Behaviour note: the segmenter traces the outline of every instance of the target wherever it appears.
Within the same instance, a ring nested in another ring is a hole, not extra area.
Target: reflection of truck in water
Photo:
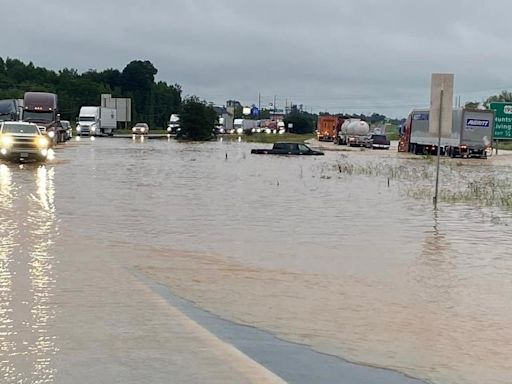
[[[15,121],[19,120],[22,114],[22,110],[23,100],[13,99],[5,99],[0,101],[0,121]]]
[[[117,127],[117,110],[111,108],[92,106],[83,106],[80,110],[78,120],[77,127],[76,125],[77,135],[94,136],[105,135],[112,136],[114,131]]]
[[[329,116],[319,116],[317,124],[317,139],[320,141],[335,141],[337,135],[344,120],[336,116],[332,116],[328,115]]]
[[[368,137],[370,130],[369,124],[361,119],[349,119],[344,121],[335,140],[336,144],[351,146],[366,146],[368,143]]]
[[[486,158],[488,148],[492,142],[494,119],[494,111],[490,110],[475,110],[460,108],[453,109],[451,132],[441,137],[441,154],[453,157],[475,157]],[[405,124],[404,132],[399,143],[399,151],[404,152],[410,152],[415,154],[432,155],[437,154],[438,140],[439,132],[430,132],[430,127],[429,123],[430,111],[427,109],[416,109],[411,112]]]
[[[56,94],[43,92],[27,92],[24,94],[23,121],[35,123],[39,128],[43,132],[52,140],[54,144],[56,143],[65,141],[65,131],[60,123],[60,116],[58,112],[58,99]]]

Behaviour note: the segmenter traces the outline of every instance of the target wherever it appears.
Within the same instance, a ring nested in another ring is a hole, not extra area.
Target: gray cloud
[[[289,100],[319,110],[366,112],[375,111],[397,116],[404,115],[413,105],[427,105],[429,101],[429,81],[431,72],[454,72],[456,76],[456,93],[466,100],[479,100],[506,87],[512,87],[512,76],[508,69],[512,54],[508,49],[509,16],[512,4],[506,0],[468,1],[352,0],[322,0],[303,2],[289,0],[231,1],[224,0],[150,1],[48,0],[44,2],[30,0],[2,4],[2,31],[9,31],[9,38],[0,40],[1,56],[16,57],[55,69],[71,67],[81,70],[115,67],[121,69],[132,59],[150,59],[159,70],[158,79],[180,83],[187,94],[196,94],[220,104],[231,97],[248,103],[256,103],[260,91],[266,104],[277,94],[280,105]]]

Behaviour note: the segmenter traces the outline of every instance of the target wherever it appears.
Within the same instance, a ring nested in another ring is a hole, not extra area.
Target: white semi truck
[[[448,134],[442,135],[441,140],[441,154],[453,157],[475,157],[486,158],[488,149],[492,143],[494,126],[495,112],[491,110],[476,110],[461,108],[453,108],[452,123]],[[429,128],[430,113],[429,109],[415,109],[410,114],[406,123],[405,131],[400,140],[399,147],[399,151],[407,152],[411,152],[415,154],[432,155],[437,154],[437,150],[439,139],[439,132],[431,132]]]
[[[235,119],[234,122],[234,133],[242,134],[243,133],[251,133],[253,129],[257,129],[257,121],[253,120],[245,119]]]
[[[180,118],[178,114],[171,114],[168,124],[167,131],[170,134],[176,134],[180,127]]]
[[[116,109],[92,106],[82,106],[80,111],[76,128],[78,135],[85,136],[98,136],[105,135],[112,136],[117,126],[117,113]]]

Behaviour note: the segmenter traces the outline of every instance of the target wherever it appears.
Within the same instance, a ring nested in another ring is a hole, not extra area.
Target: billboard
[[[499,140],[508,140],[512,139],[512,103],[498,102],[494,102],[490,104],[489,108],[495,111],[494,139]]]
[[[123,122],[127,123],[132,121],[131,110],[131,98],[112,98],[110,94],[101,94],[101,106],[108,108],[116,109],[117,113],[117,122]]]
[[[432,74],[431,91],[431,100],[429,124],[429,133],[433,136],[438,136],[440,128],[439,125],[441,116],[441,137],[446,138],[451,137],[452,129],[453,103],[454,81],[454,74],[436,74]],[[441,100],[441,90],[443,94],[442,101]]]

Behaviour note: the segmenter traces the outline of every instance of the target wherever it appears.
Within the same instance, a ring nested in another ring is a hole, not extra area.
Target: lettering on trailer
[[[413,120],[421,120],[425,121],[429,120],[429,113],[414,113],[413,116]]]
[[[475,119],[467,119],[466,124],[466,129],[483,128],[489,128],[490,126],[490,122],[489,120]]]

